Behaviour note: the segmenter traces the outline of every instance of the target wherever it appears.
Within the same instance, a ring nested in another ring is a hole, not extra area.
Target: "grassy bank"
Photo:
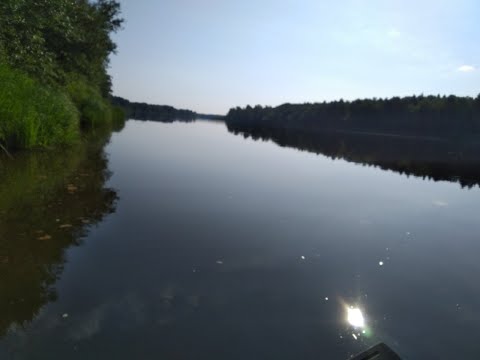
[[[79,138],[79,113],[75,106],[68,96],[61,91],[42,85],[28,76],[5,65],[0,64],[0,110],[0,141],[3,146],[11,150],[23,148],[46,147],[70,144]]]
[[[121,28],[120,5],[116,0],[86,1],[56,0],[43,1],[26,0],[1,0],[0,6],[0,151],[13,151],[18,149],[53,148],[78,142],[81,130],[85,128],[108,127],[121,127],[122,117],[120,111],[113,109],[110,103],[111,87],[111,78],[107,71],[110,55],[115,52],[116,46],[109,35]]]
[[[21,149],[46,148],[73,144],[79,140],[80,128],[105,127],[121,127],[125,117],[122,110],[111,105],[95,88],[80,80],[70,81],[64,88],[47,86],[19,71],[15,70],[4,64],[0,64],[0,124],[0,144],[9,151]]]
[[[82,127],[90,128],[94,127],[115,125],[124,121],[125,117],[124,111],[120,108],[116,106],[112,106],[109,101],[101,96],[100,91],[93,86],[89,85],[86,80],[78,76],[69,81],[66,87],[67,92],[79,111],[80,113],[80,120]]]

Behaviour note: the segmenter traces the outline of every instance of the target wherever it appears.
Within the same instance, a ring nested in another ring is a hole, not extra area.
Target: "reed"
[[[71,99],[61,90],[52,88],[42,84],[19,71],[11,69],[8,65],[0,63],[0,121],[0,142],[5,149],[30,149],[36,147],[51,147],[71,144],[79,139],[79,113]]]

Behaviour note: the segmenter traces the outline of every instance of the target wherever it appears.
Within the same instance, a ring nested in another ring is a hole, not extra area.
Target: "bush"
[[[79,113],[68,96],[59,90],[48,87],[20,72],[12,69],[0,61],[0,142],[8,148],[12,149],[40,147],[46,147],[70,144],[79,139]]]
[[[112,120],[112,114],[111,105],[103,98],[98,90],[79,77],[75,77],[69,80],[66,86],[67,92],[79,111],[80,113],[80,120],[83,127],[96,127],[110,124]]]
[[[120,131],[124,128],[126,120],[126,114],[124,110],[119,106],[111,106],[112,120],[112,130],[116,132]]]

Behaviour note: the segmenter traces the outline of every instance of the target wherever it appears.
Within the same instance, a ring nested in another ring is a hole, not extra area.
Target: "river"
[[[221,122],[206,121],[165,123],[129,120],[123,130],[69,151],[22,155],[1,161],[0,225],[0,359],[344,359],[379,342],[385,342],[405,359],[479,359],[480,347],[478,340],[480,320],[480,260],[480,190],[478,186],[462,187],[459,182],[419,177],[338,157],[328,156],[234,134]]]

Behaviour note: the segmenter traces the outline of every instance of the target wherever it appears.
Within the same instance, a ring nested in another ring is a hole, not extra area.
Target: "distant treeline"
[[[289,129],[308,131],[348,131],[430,137],[460,137],[476,135],[480,135],[480,95],[475,98],[451,96],[414,96],[401,98],[356,100],[351,102],[342,100],[330,102],[298,104],[286,104],[276,107],[248,106],[244,108],[235,108],[230,110],[226,118],[227,124],[239,126],[262,128]]]
[[[323,155],[333,159],[340,159],[368,166],[378,167],[384,170],[391,170],[402,174],[431,179],[435,181],[444,181],[457,182],[463,187],[480,186],[480,141],[460,139],[436,139],[408,136],[369,134],[358,132],[308,131],[277,128],[262,128],[254,126],[249,127],[231,123],[227,125],[229,132],[256,140],[271,141],[282,147],[287,147]]]
[[[188,122],[197,119],[202,119],[219,120],[224,119],[225,116],[204,114],[199,114],[190,110],[178,109],[171,106],[163,105],[154,105],[145,103],[131,102],[128,100],[120,97],[114,96],[111,101],[114,104],[120,107],[125,111],[127,118],[139,120],[146,120],[166,122],[180,121],[184,121]]]
[[[131,102],[123,98],[114,96],[111,101],[114,104],[121,107],[125,111],[127,118],[139,120],[149,120],[167,122],[172,122],[176,120],[193,121],[196,116],[195,112],[189,110],[177,109],[171,106],[163,105],[154,105],[145,103]]]

